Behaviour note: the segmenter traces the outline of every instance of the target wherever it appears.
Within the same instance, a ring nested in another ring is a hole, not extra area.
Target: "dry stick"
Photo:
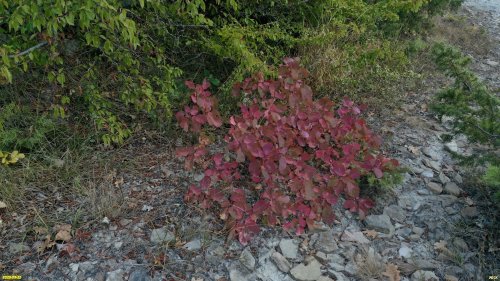
[[[30,48],[26,49],[26,50],[14,55],[9,55],[9,58],[12,58],[22,56],[27,54],[31,52],[48,44],[48,42],[44,41]]]

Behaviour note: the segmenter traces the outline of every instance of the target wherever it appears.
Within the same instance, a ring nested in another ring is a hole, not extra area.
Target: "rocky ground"
[[[408,94],[400,110],[368,121],[384,136],[387,154],[397,159],[408,169],[401,185],[380,195],[375,210],[362,222],[341,209],[336,210],[338,221],[333,227],[325,226],[320,230],[297,237],[277,229],[265,229],[245,248],[235,241],[227,241],[220,221],[183,203],[183,194],[189,183],[202,179],[198,175],[184,172],[180,161],[171,158],[172,152],[153,145],[145,145],[144,150],[165,151],[154,156],[138,175],[112,174],[109,180],[121,191],[114,212],[107,214],[100,222],[81,226],[76,232],[72,232],[69,225],[57,225],[58,243],[45,239],[45,229],[35,228],[36,241],[12,241],[1,246],[2,251],[10,253],[8,260],[0,261],[0,271],[4,274],[19,274],[26,280],[105,280],[109,281],[178,280],[284,281],[375,280],[485,280],[490,275],[498,275],[497,245],[483,228],[492,221],[481,201],[468,191],[466,175],[452,158],[449,151],[469,155],[473,153],[473,147],[462,136],[444,144],[440,136],[449,131],[448,124],[439,121],[427,111],[427,105],[435,89],[433,81],[425,82],[427,89],[422,92]],[[461,12],[475,24],[482,25],[490,34],[494,43],[500,41],[500,2],[495,0],[467,1]],[[499,87],[500,44],[495,44],[490,52],[481,57],[474,57],[474,69],[493,87]],[[30,228],[24,221],[25,217],[14,214],[11,219],[22,228]]]

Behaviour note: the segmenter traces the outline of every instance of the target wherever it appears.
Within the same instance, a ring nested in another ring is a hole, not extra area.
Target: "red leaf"
[[[344,208],[348,209],[352,212],[356,212],[357,210],[357,205],[355,201],[353,200],[346,200],[344,203]]]
[[[347,181],[346,184],[346,192],[348,196],[352,198],[356,198],[359,197],[360,190],[359,187],[350,181]]]
[[[373,171],[376,177],[378,178],[382,178],[383,174],[383,173],[380,168],[376,167],[372,169],[374,170]]]
[[[301,89],[300,89],[303,101],[310,102],[312,102],[312,90],[309,86],[305,85],[303,85]]]
[[[203,90],[207,90],[210,86],[210,84],[208,80],[206,79],[204,79],[202,83],[202,88]]]
[[[218,113],[213,111],[211,111],[206,114],[206,116],[207,120],[210,125],[217,127],[221,127],[222,125],[222,120]]]
[[[180,148],[176,149],[176,157],[185,157],[189,155],[193,152],[193,147],[182,147],[184,148]]]
[[[195,88],[195,84],[192,82],[194,81],[186,80],[185,83],[186,86],[190,89],[194,90]]]
[[[317,196],[317,195],[314,191],[313,187],[313,183],[312,180],[305,180],[304,183],[304,199],[309,200],[314,200]]]

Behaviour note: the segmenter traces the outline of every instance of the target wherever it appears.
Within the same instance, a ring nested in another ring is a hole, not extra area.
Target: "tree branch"
[[[13,55],[9,55],[9,58],[12,58],[22,56],[27,54],[31,52],[48,44],[48,42],[44,41],[40,43],[21,52],[17,54]]]

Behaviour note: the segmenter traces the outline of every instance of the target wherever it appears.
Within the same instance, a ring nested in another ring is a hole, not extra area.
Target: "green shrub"
[[[0,151],[10,151],[15,150],[26,151],[30,151],[39,147],[43,144],[48,141],[49,134],[53,133],[56,129],[56,126],[53,120],[44,115],[37,116],[35,113],[30,112],[29,108],[11,103],[3,107],[0,113]]]
[[[490,165],[487,169],[486,173],[483,175],[482,179],[485,184],[495,190],[494,195],[494,199],[498,202],[500,202],[500,166],[496,165]]]
[[[500,100],[497,96],[490,92],[484,83],[483,84],[474,73],[468,69],[470,58],[463,55],[459,50],[441,43],[437,43],[433,47],[432,51],[437,65],[445,74],[454,79],[453,85],[439,92],[436,96],[435,102],[431,108],[441,116],[446,115],[454,118],[454,125],[455,133],[463,133],[467,135],[471,141],[475,141],[492,145],[496,147],[500,145],[500,107]]]
[[[486,173],[482,178],[485,184],[496,190],[494,196],[496,200],[500,200],[500,191],[497,190],[500,186],[500,172],[499,165],[498,148],[500,144],[500,99],[488,89],[486,85],[468,68],[470,62],[470,58],[465,56],[457,49],[442,43],[437,43],[433,46],[432,51],[438,68],[450,77],[454,79],[454,83],[449,87],[440,91],[436,96],[434,102],[430,107],[440,116],[449,116],[453,117],[454,134],[461,133],[466,135],[470,141],[477,142],[487,145],[486,150],[480,155],[474,155],[465,159],[469,164],[478,165],[488,161],[489,165]]]
[[[405,63],[402,50],[392,42],[376,39],[380,34],[377,30],[390,23],[404,25],[404,14],[420,14],[430,3],[448,1],[415,1],[311,0],[244,1],[240,0],[170,0],[84,0],[80,1],[60,0],[49,1],[17,0],[0,0],[0,16],[2,20],[0,27],[0,84],[0,108],[10,103],[35,105],[37,112],[52,112],[58,118],[68,118],[81,124],[91,124],[99,133],[104,144],[119,143],[132,134],[137,124],[146,117],[161,123],[169,122],[172,111],[187,101],[182,81],[189,79],[200,82],[205,69],[220,81],[221,109],[226,114],[236,109],[236,100],[228,94],[233,83],[256,71],[262,71],[271,74],[274,70],[268,66],[277,64],[283,57],[320,46],[328,45],[336,38],[342,38],[343,43],[335,45],[342,57],[349,61],[344,65],[354,66],[353,71],[337,79],[339,87],[355,88],[368,87],[368,91],[377,90],[369,87],[372,81],[383,81],[386,85],[402,72],[392,70]],[[314,56],[310,55],[310,63],[314,65]],[[367,81],[358,86],[356,80]]]

